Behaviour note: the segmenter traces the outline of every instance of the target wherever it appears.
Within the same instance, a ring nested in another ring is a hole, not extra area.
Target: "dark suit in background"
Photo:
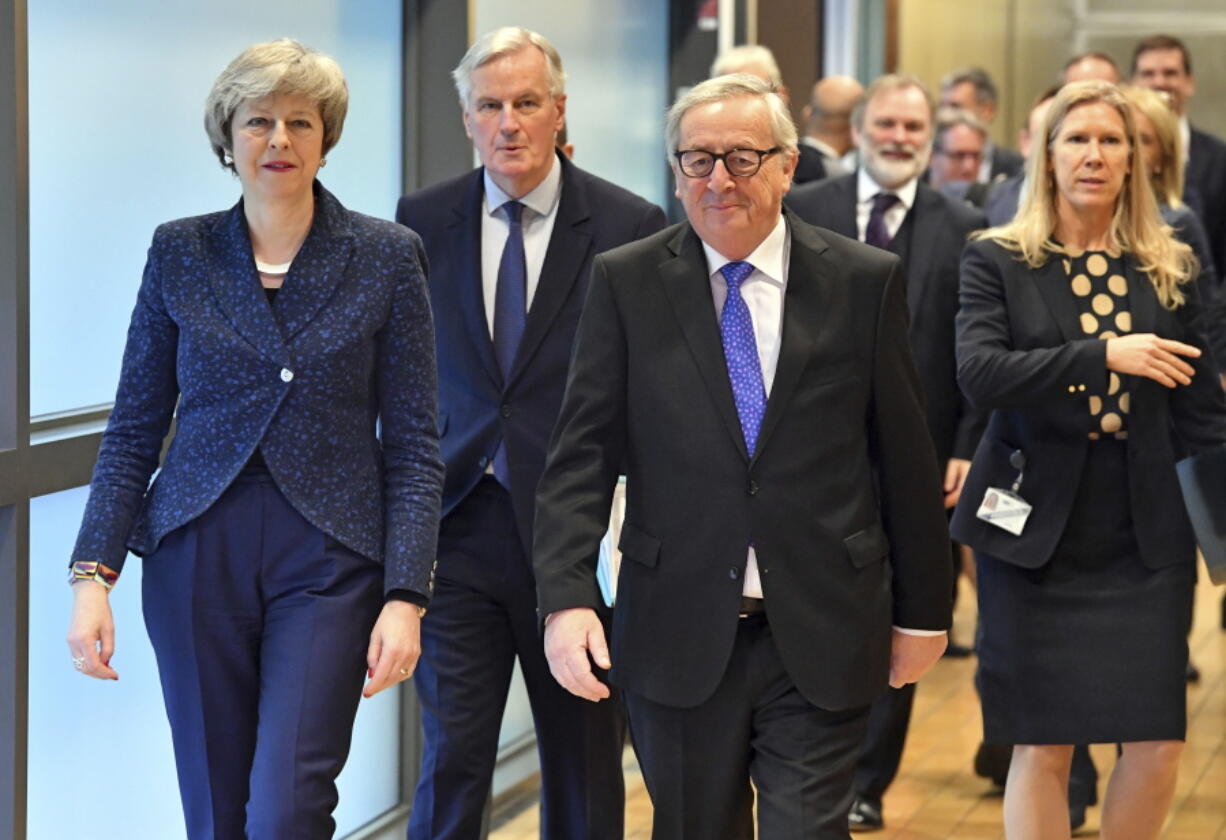
[[[798,145],[799,155],[793,180],[795,184],[807,183],[821,180],[827,177],[827,172],[822,153],[815,147],[802,143]]]
[[[888,248],[902,259],[910,318],[909,338],[925,396],[928,426],[942,470],[950,457],[971,460],[986,418],[967,403],[957,386],[953,334],[957,302],[959,256],[971,232],[985,226],[981,212],[919,183],[913,203]],[[858,795],[879,801],[896,774],[904,746],[915,690],[914,684],[890,691],[874,704],[868,735],[857,769],[856,790]],[[856,239],[857,235],[857,173],[791,190],[784,203],[806,221]]]
[[[1198,192],[1201,205],[1198,209],[1207,234],[1219,278],[1226,276],[1226,143],[1214,136],[1191,127],[1188,159],[1186,169],[1186,182]]]
[[[446,471],[435,599],[422,626],[423,651],[415,682],[423,704],[427,743],[409,836],[476,836],[490,784],[505,701],[515,659],[519,659],[532,706],[542,767],[542,836],[556,838],[621,837],[623,798],[621,776],[622,722],[615,703],[591,704],[569,695],[552,679],[542,651],[530,558],[535,489],[544,466],[546,447],[562,399],[567,367],[594,255],[661,229],[666,222],[658,207],[578,168],[558,154],[562,185],[556,219],[513,369],[505,382],[499,370],[482,297],[483,167],[401,199],[396,220],[421,234],[430,266],[429,284],[438,330],[441,448]],[[501,441],[507,449],[511,486],[504,489],[487,471]]]
[[[1018,151],[992,144],[990,150],[991,167],[990,172],[990,183],[995,183],[1018,174],[1024,169],[1024,159]]]

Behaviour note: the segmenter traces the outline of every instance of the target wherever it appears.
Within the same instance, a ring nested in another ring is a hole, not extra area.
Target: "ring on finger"
[[[399,671],[400,675],[407,678],[411,673],[409,669],[405,668],[400,668]]]
[[[85,656],[79,657],[73,657],[72,662],[74,669],[78,671],[84,671]]]

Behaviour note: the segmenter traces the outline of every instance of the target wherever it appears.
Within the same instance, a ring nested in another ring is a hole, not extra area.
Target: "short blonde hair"
[[[1145,170],[1130,103],[1115,85],[1100,80],[1069,83],[1059,90],[1043,121],[1042,138],[1034,138],[1026,170],[1027,189],[1015,218],[1007,224],[973,234],[972,238],[988,238],[1017,253],[1032,269],[1044,265],[1050,256],[1069,254],[1069,250],[1054,239],[1058,222],[1057,203],[1058,192],[1051,166],[1051,150],[1067,116],[1077,107],[1098,103],[1106,104],[1120,114],[1130,148],[1130,172],[1125,176],[1108,233],[1109,250],[1128,252],[1134,256],[1141,271],[1147,274],[1163,307],[1172,310],[1183,304],[1185,298],[1180,286],[1195,277],[1199,268],[1189,246],[1177,240],[1160,216],[1154,193],[1145,176],[1135,177]]]
[[[1151,176],[1152,184],[1159,200],[1172,207],[1181,207],[1184,187],[1184,153],[1178,118],[1162,95],[1151,89],[1133,86],[1122,86],[1121,90],[1131,105],[1147,118],[1153,126],[1161,156],[1161,167],[1159,172]]]
[[[222,166],[233,171],[231,125],[235,113],[243,102],[275,94],[303,96],[317,104],[323,124],[323,154],[327,154],[339,141],[348,107],[348,89],[343,73],[335,60],[290,38],[283,38],[250,46],[237,56],[217,78],[206,99],[204,124],[210,143]]]

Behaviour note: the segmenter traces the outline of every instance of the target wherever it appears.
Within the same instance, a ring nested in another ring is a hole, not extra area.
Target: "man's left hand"
[[[893,629],[889,682],[891,687],[900,688],[907,684],[917,682],[940,658],[948,644],[948,633],[933,636],[908,634]]]
[[[946,468],[943,488],[945,493],[944,504],[946,509],[953,508],[957,503],[971,466],[971,461],[957,458],[950,458]]]

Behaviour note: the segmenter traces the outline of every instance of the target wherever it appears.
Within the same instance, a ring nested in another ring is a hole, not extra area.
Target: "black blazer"
[[[957,387],[954,351],[954,320],[957,310],[958,259],[970,233],[986,226],[981,212],[920,183],[914,203],[890,248],[902,258],[910,322],[908,326],[912,349],[926,399],[926,415],[940,463],[952,457],[971,459],[986,421],[986,414],[973,410]],[[793,189],[785,199],[787,206],[805,221],[856,239],[856,173]]]
[[[799,184],[817,181],[826,178],[827,174],[823,157],[820,151],[815,148],[801,142],[798,146],[798,156],[797,165],[793,177],[793,184]]]
[[[693,707],[712,695],[725,670],[735,639],[748,545],[755,544],[772,631],[787,671],[807,700],[829,710],[865,705],[887,688],[892,624],[943,630],[950,622],[951,571],[937,462],[923,420],[918,381],[905,337],[906,309],[897,257],[805,224],[788,213],[791,242],[780,355],[755,453],[747,453],[730,386],[702,243],[687,223],[597,257],[559,421],[538,495],[535,561],[540,614],[599,603],[593,573],[619,469],[626,464],[628,509],[619,545],[624,554],[612,630],[612,682],[660,704]]]
[[[561,154],[562,178],[560,203],[542,271],[510,378],[504,383],[496,361],[483,301],[481,263],[481,219],[484,192],[482,167],[400,199],[395,219],[421,235],[429,263],[428,282],[435,319],[439,369],[441,454],[446,467],[442,509],[445,516],[471,491],[487,468],[501,439],[506,440],[517,523],[526,552],[530,550],[536,485],[544,464],[547,443],[561,402],[568,363],[594,255],[661,229],[667,222],[658,206],[574,166]]]
[[[995,241],[970,243],[963,256],[958,337],[959,381],[972,402],[993,412],[950,526],[955,539],[993,557],[1030,569],[1047,563],[1063,532],[1074,501],[1093,426],[1086,399],[1107,394],[1106,341],[1086,337],[1079,325],[1076,304],[1060,259],[1051,259],[1040,269],[1031,269]],[[1191,385],[1170,390],[1148,378],[1130,377],[1131,402],[1127,445],[1130,474],[1139,477],[1128,486],[1137,542],[1144,561],[1151,569],[1192,559],[1196,547],[1173,466],[1177,456],[1226,442],[1226,404],[1210,354],[1190,361],[1196,371]],[[1195,283],[1183,286],[1188,302],[1172,312],[1161,307],[1148,279],[1127,257],[1128,296],[1134,332],[1150,332],[1205,348],[1197,320],[1200,311]],[[1018,471],[1008,463],[1011,452],[1020,449],[1025,457],[1025,476],[1019,493],[1034,507],[1023,533],[1018,537],[980,520],[975,515],[988,487],[1009,487]]]
[[[1212,251],[1219,278],[1226,277],[1226,143],[1214,136],[1193,127],[1190,132],[1190,143],[1186,174],[1188,185],[1200,195],[1200,212]]]
[[[993,144],[991,157],[990,182],[995,183],[1018,174],[1023,170],[1025,160],[1020,153],[1012,149]]]

